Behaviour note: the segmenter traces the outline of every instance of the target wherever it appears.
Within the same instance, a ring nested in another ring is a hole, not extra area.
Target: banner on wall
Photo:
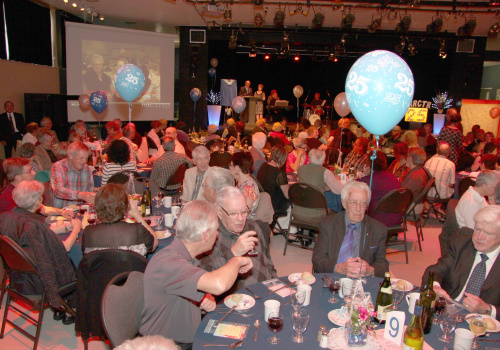
[[[493,132],[497,138],[499,135],[499,122],[500,118],[496,118],[494,119],[490,117],[490,110],[495,107],[500,108],[500,100],[490,100],[468,99],[462,99],[462,106],[460,112],[462,119],[462,123],[464,134],[471,130],[473,125],[478,124],[486,132]]]

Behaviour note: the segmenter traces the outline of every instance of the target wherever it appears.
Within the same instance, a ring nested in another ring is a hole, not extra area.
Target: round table
[[[317,339],[318,330],[321,325],[325,325],[328,330],[339,327],[328,320],[327,313],[342,306],[342,301],[336,304],[330,304],[328,300],[332,294],[328,288],[323,288],[323,283],[321,278],[324,274],[315,274],[316,282],[312,285],[311,304],[302,308],[310,313],[309,325],[304,335],[306,339],[304,343],[298,344],[291,340],[291,336],[294,332],[291,323],[291,314],[292,308],[290,304],[284,305],[290,298],[283,298],[276,294],[268,296],[269,290],[260,282],[249,287],[253,292],[263,298],[256,301],[256,305],[247,312],[250,314],[256,314],[252,317],[244,318],[233,311],[224,321],[250,325],[243,346],[239,349],[287,349],[311,349],[320,348]],[[280,310],[284,318],[284,326],[282,331],[277,334],[281,341],[278,345],[269,344],[267,339],[272,333],[263,319],[264,311],[264,301],[274,299],[281,302]],[[203,347],[202,345],[207,343],[230,344],[237,340],[213,336],[204,331],[210,319],[219,320],[224,314],[216,311],[206,314],[197,330],[192,348],[198,350],[216,348],[212,347]],[[434,349],[444,349],[445,344],[437,338],[441,333],[439,325],[433,325],[431,333],[424,335],[424,341]],[[363,285],[366,293],[370,291],[374,304],[382,278],[372,277],[366,277],[367,283]],[[407,310],[407,304],[404,299],[400,305],[400,310],[405,312],[406,316],[405,325],[410,325],[412,315]],[[256,319],[261,320],[261,327],[258,332],[258,340],[254,342],[253,337],[255,329],[253,325]],[[500,343],[490,342],[481,342],[483,349],[498,347]],[[326,274],[332,280],[346,277],[338,274]],[[490,333],[489,339],[500,340],[500,333]],[[458,323],[457,328],[468,328],[467,322]],[[251,295],[247,290],[243,289],[237,293]],[[287,277],[281,277],[282,282],[289,283]],[[375,329],[383,329],[383,324]],[[342,300],[338,295],[338,299]]]

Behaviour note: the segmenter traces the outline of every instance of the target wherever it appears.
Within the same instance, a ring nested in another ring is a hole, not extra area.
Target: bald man
[[[169,127],[165,129],[165,135],[164,135],[162,140],[163,140],[168,137],[173,138],[175,141],[175,147],[174,152],[177,153],[185,155],[185,151],[184,147],[179,141],[177,138],[177,129],[174,127]]]

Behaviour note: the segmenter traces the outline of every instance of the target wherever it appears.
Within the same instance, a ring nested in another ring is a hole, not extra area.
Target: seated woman
[[[128,145],[125,141],[121,140],[114,140],[111,144],[107,152],[107,156],[108,160],[103,167],[102,186],[105,186],[110,177],[115,174],[124,171],[137,171],[136,164],[134,161],[130,161],[130,150]]]
[[[100,189],[97,193],[95,200],[96,210],[99,224],[86,227],[83,233],[82,246],[84,250],[84,254],[97,250],[104,249],[116,249],[131,250],[144,256],[148,253],[154,252],[158,245],[158,241],[156,236],[139,212],[136,205],[131,205],[127,193],[122,185],[110,183]],[[128,223],[123,220],[126,214],[127,214],[137,221],[137,223]]]
[[[279,122],[277,122],[273,124],[272,131],[270,134],[270,137],[277,138],[281,139],[283,141],[284,145],[289,145],[290,143],[286,136],[282,131],[283,127],[281,123]]]
[[[307,146],[305,138],[298,137],[298,138],[293,139],[294,150],[289,153],[286,160],[286,173],[290,173],[297,172],[300,166],[304,165],[309,163],[309,159],[307,155]]]
[[[259,201],[260,194],[258,186],[251,174],[253,169],[253,159],[250,153],[246,152],[237,152],[232,155],[230,164],[229,165],[229,169],[237,182],[237,186],[244,194],[246,199],[247,205],[251,210],[249,218],[253,220],[255,219],[255,214]]]
[[[307,130],[307,134],[306,143],[309,149],[326,149],[326,148],[323,144],[318,138],[319,138],[319,130],[317,126],[310,126]]]
[[[42,166],[39,158],[38,155],[34,154],[35,150],[35,145],[29,142],[24,144],[23,144],[20,149],[20,156],[23,158],[29,159],[30,160],[30,164],[34,172],[36,173],[42,170]]]
[[[388,172],[393,174],[399,179],[403,179],[409,171],[409,167],[407,165],[407,159],[409,151],[408,145],[404,142],[400,142],[393,147],[393,152],[395,159],[391,164],[387,170]]]
[[[354,166],[355,173],[362,172],[364,171],[365,166],[369,161],[368,148],[369,144],[369,140],[364,137],[359,137],[354,143],[352,151],[347,155],[344,162],[343,171],[345,172],[349,172],[350,168]]]
[[[72,219],[73,229],[66,240],[62,242],[59,238],[49,227],[45,222],[45,217],[35,212],[41,207],[44,186],[39,181],[22,181],[15,188],[12,195],[17,207],[0,215],[0,230],[3,235],[12,239],[22,247],[33,259],[40,277],[33,274],[22,274],[11,272],[10,277],[10,284],[18,292],[30,295],[43,293],[43,287],[47,287],[47,295],[50,305],[55,308],[63,308],[58,292],[59,287],[76,280],[75,269],[67,253],[71,248],[76,240],[81,228],[81,222],[77,219]],[[60,315],[58,319],[62,319],[67,325],[75,321],[68,316]],[[74,304],[70,300],[70,305]]]

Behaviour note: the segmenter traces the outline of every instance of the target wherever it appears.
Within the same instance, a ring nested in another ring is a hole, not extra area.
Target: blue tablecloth
[[[332,295],[328,288],[323,288],[321,277],[325,274],[314,274],[317,280],[312,286],[311,302],[309,306],[303,308],[310,313],[310,323],[304,335],[306,339],[304,344],[293,343],[290,336],[294,333],[291,323],[291,317],[292,305],[283,305],[290,298],[282,298],[276,294],[268,296],[269,290],[260,282],[249,287],[252,291],[264,299],[256,300],[256,304],[248,313],[254,313],[255,317],[244,318],[234,313],[230,314],[224,321],[251,325],[243,345],[240,349],[287,349],[315,349],[320,348],[316,339],[320,325],[325,325],[328,330],[339,327],[328,320],[327,313],[334,309],[340,308],[343,303],[331,304],[327,301]],[[269,344],[267,338],[273,334],[263,320],[264,308],[264,302],[270,299],[280,300],[281,304],[281,311],[284,317],[284,329],[276,335],[281,339],[280,344],[274,345]],[[206,315],[197,330],[192,348],[196,350],[208,349],[212,347],[201,347],[206,343],[231,344],[234,340],[214,336],[203,332],[208,322],[213,319],[220,319],[224,314],[216,311]],[[433,325],[431,333],[424,336],[424,340],[435,349],[444,349],[445,344],[438,339],[441,331],[438,325]],[[382,278],[367,277],[367,282],[364,286],[365,292],[370,292],[374,301],[375,301]],[[258,342],[253,342],[254,329],[253,324],[257,318],[262,322],[258,334]],[[404,299],[400,304],[401,310],[406,312],[406,325],[410,324],[412,315],[408,313],[406,301]],[[483,348],[498,346],[500,343],[482,343]],[[491,333],[490,339],[500,339],[500,333]],[[337,274],[327,274],[330,279],[344,277]],[[464,322],[459,324],[458,328],[468,328],[468,324]],[[243,288],[239,293],[250,295],[250,293]],[[287,276],[281,280],[288,282]],[[380,326],[376,329],[384,327]]]

